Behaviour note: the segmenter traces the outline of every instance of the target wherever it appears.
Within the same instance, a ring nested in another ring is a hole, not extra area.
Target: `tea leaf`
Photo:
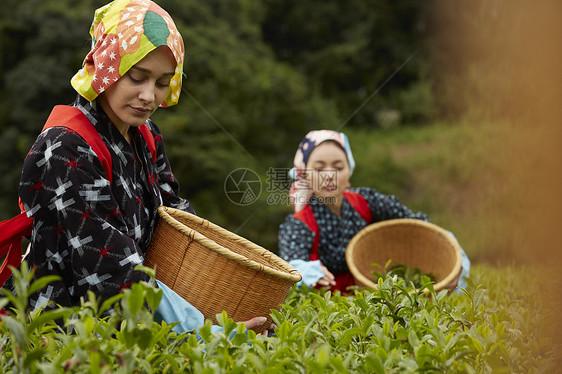
[[[120,300],[125,297],[125,294],[121,293],[120,293],[110,297],[104,301],[99,309],[98,314],[102,314],[110,309]]]
[[[144,293],[142,289],[138,283],[134,283],[127,291],[126,301],[131,315],[136,315],[139,311],[143,305],[144,299]]]
[[[385,369],[383,365],[383,361],[380,357],[376,355],[371,352],[369,352],[367,356],[365,358],[365,367],[367,370],[367,372],[379,374],[383,374],[386,373]],[[386,356],[386,351],[385,354]]]
[[[345,331],[339,341],[338,346],[341,347],[348,345],[351,341],[352,338],[358,335],[362,335],[362,331],[359,327],[355,327]]]
[[[527,274],[547,290],[552,278],[529,268],[490,270],[476,266],[471,270],[472,279],[465,293],[450,293],[445,290],[437,293],[409,290],[406,282],[391,278],[379,279],[380,289],[365,290],[347,295],[306,288],[292,289],[285,303],[270,313],[278,327],[274,336],[264,337],[234,321],[224,312],[217,315],[218,323],[225,329],[212,334],[210,320],[194,332],[178,334],[171,330],[177,323],[154,323],[149,305],[158,299],[158,291],[151,283],[141,282],[98,307],[98,297],[92,292],[79,308],[59,308],[31,311],[15,307],[0,317],[0,372],[84,372],[233,373],[277,373],[282,372],[315,373],[335,372],[348,373],[449,372],[485,373],[498,372],[555,372],[556,343],[539,323],[552,317],[561,306],[557,299],[537,297],[536,285],[525,286],[526,277],[519,277],[522,273]],[[27,302],[22,296],[2,293],[0,305],[6,305],[13,298],[23,307]],[[22,285],[29,281],[32,270],[21,268],[13,278]],[[551,312],[546,301],[556,306]]]
[[[140,348],[144,350],[148,349],[151,345],[152,341],[152,333],[151,329],[138,327],[135,331],[135,337],[136,342]]]
[[[415,348],[416,347],[420,344],[419,338],[414,330],[411,330],[408,334],[408,341],[411,346]]]
[[[27,337],[25,329],[20,322],[10,316],[0,315],[0,318],[13,335],[13,336],[20,347],[24,347],[27,341]]]
[[[53,282],[58,281],[62,279],[60,276],[52,275],[48,276],[45,276],[33,282],[29,288],[28,288],[27,292],[28,296],[33,294],[39,290],[43,289],[49,284]]]
[[[34,318],[31,322],[27,327],[28,331],[32,332],[39,328],[42,328],[45,324],[49,323],[54,324],[58,321],[62,320],[63,318],[68,317],[73,313],[73,309],[62,308],[57,309],[44,311]]]

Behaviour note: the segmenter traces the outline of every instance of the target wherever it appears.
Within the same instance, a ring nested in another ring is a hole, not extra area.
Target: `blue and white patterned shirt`
[[[319,231],[319,238],[318,255],[321,262],[333,273],[344,273],[349,272],[345,257],[345,250],[350,240],[362,229],[367,226],[367,223],[345,198],[341,208],[341,218],[332,212],[327,206],[317,199],[312,198],[309,203],[318,225]],[[284,223],[280,225],[278,237],[279,256],[287,261],[298,260],[309,261],[314,240],[314,235],[306,224],[292,215],[288,215]],[[375,189],[362,187],[349,189],[362,195],[367,201],[372,214],[372,223],[395,218],[413,218],[428,221],[427,215],[420,213],[414,213],[404,205],[394,196],[382,194]]]

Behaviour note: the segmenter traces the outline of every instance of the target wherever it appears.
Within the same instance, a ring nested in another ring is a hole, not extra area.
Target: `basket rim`
[[[447,230],[433,223],[417,219],[407,218],[394,219],[386,220],[374,223],[367,226],[358,232],[349,242],[345,253],[347,264],[353,276],[360,280],[360,282],[371,288],[378,289],[378,286],[373,281],[362,274],[352,260],[352,252],[355,244],[372,231],[380,229],[389,226],[404,225],[419,226],[424,227],[440,234],[455,250],[455,254],[456,260],[453,269],[444,279],[439,282],[434,284],[433,287],[438,292],[453,281],[460,273],[462,269],[462,257],[460,245]]]
[[[249,240],[229,231],[226,229],[206,219],[190,213],[172,207],[160,206],[158,209],[159,216],[174,228],[195,240],[207,248],[229,259],[237,262],[253,270],[260,271],[273,276],[295,283],[301,280],[302,276],[298,270],[272,252],[256,244]],[[177,220],[174,216],[182,216],[197,224],[207,225],[222,235],[227,239],[234,239],[253,251],[260,255],[267,254],[269,260],[284,270],[284,272],[273,268],[267,265],[259,263],[220,245],[213,240],[207,237],[198,231],[187,226]]]

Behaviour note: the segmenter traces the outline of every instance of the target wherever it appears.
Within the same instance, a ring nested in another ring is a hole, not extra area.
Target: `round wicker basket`
[[[302,278],[300,273],[286,262],[271,252],[205,219],[183,211],[167,207],[158,207],[159,219],[145,261],[147,266],[156,268],[156,277],[202,312],[206,319],[211,319],[216,324],[216,314],[226,311],[229,316],[239,323],[258,316],[267,316],[267,322],[253,330],[259,333],[271,324],[271,309],[277,309],[284,302],[291,287]]]
[[[349,268],[357,284],[364,287],[377,288],[374,278],[373,272],[383,273],[382,267],[391,259],[391,265],[403,264],[407,267],[419,268],[423,273],[435,276],[434,290],[438,292],[458,277],[461,271],[462,256],[459,244],[447,231],[432,223],[414,219],[394,219],[379,222],[369,225],[355,235],[349,243],[346,250],[346,260]],[[376,263],[380,266],[372,266]]]

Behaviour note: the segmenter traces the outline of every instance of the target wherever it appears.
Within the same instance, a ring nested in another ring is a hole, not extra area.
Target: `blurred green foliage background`
[[[550,52],[550,44],[541,49],[541,30],[532,27],[552,14],[551,8],[532,7],[521,0],[507,1],[323,0],[251,0],[229,1],[159,0],[159,4],[171,14],[183,36],[187,50],[185,90],[177,106],[157,111],[153,118],[163,131],[169,156],[185,196],[192,202],[198,214],[275,252],[278,226],[292,210],[287,202],[271,201],[272,189],[270,169],[290,169],[297,145],[308,130],[326,128],[347,132],[358,164],[351,184],[373,187],[397,196],[412,209],[425,211],[434,222],[454,231],[469,255],[476,261],[516,261],[528,258],[527,249],[517,249],[520,211],[513,202],[528,192],[517,177],[544,164],[541,154],[515,171],[510,168],[522,143],[529,144],[529,121],[534,123],[542,112],[543,132],[533,132],[535,145],[550,137],[552,117],[545,117],[551,102],[536,102],[536,91],[528,89],[529,80],[548,83],[544,70],[557,65],[550,55],[537,66],[530,62]],[[88,33],[94,10],[107,2],[98,0],[1,0],[0,5],[0,153],[0,219],[6,219],[18,213],[16,194],[22,161],[54,105],[73,102],[75,94],[69,82],[91,46]],[[240,168],[252,169],[261,179],[261,193],[254,203],[242,206],[231,201],[224,190],[229,173]]]

